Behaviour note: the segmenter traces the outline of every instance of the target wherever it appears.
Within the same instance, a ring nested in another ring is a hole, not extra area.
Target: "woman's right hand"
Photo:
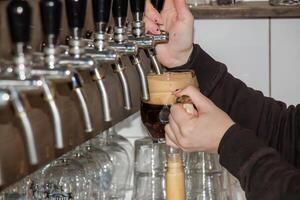
[[[159,34],[161,29],[165,31],[169,32],[169,42],[165,44],[160,44],[156,46],[157,56],[160,63],[169,68],[180,66],[186,63],[193,49],[193,34],[194,18],[187,6],[185,0],[165,0],[164,7],[160,14],[152,5],[150,0],[146,0],[146,4],[145,15],[144,19],[146,26],[146,31],[155,34]]]

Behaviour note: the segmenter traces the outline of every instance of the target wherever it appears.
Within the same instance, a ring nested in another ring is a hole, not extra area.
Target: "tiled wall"
[[[254,20],[196,20],[195,25],[195,41],[213,57],[217,60],[226,64],[230,73],[242,80],[251,87],[262,91],[267,96],[271,96],[277,99],[280,99],[290,104],[295,104],[300,102],[300,73],[300,19],[258,19]],[[145,130],[141,124],[139,113],[138,113],[117,125],[117,131],[128,138],[134,143],[134,140],[146,136]],[[130,199],[129,195],[127,199]]]

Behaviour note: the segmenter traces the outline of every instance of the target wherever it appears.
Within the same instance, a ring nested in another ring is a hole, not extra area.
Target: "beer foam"
[[[172,93],[178,89],[183,89],[189,86],[198,86],[196,78],[193,72],[166,72],[160,75],[156,74],[149,74],[147,77],[149,89],[150,96],[150,100],[145,103],[160,105],[165,104],[174,104],[176,101],[176,97]]]

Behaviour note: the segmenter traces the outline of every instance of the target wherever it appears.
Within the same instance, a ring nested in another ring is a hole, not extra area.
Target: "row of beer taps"
[[[56,82],[69,82],[80,103],[80,108],[84,121],[85,133],[93,132],[90,112],[87,103],[80,71],[89,71],[92,80],[96,82],[99,94],[101,96],[104,121],[108,122],[112,121],[111,106],[109,100],[109,94],[103,82],[104,77],[101,71],[102,64],[110,64],[121,82],[124,106],[124,110],[130,110],[132,106],[131,94],[121,57],[128,56],[139,74],[143,100],[149,99],[149,94],[146,75],[138,52],[144,51],[149,58],[154,72],[160,74],[163,70],[156,58],[155,46],[160,43],[168,42],[168,34],[164,32],[157,35],[146,34],[143,20],[145,0],[130,0],[133,19],[130,30],[127,26],[127,16],[128,0],[96,0],[92,0],[93,16],[95,27],[93,38],[84,38],[82,32],[85,20],[87,0],[65,0],[65,5],[70,35],[67,45],[57,45],[57,40],[61,26],[62,6],[61,0],[40,0],[39,4],[44,38],[44,44],[41,52],[35,52],[28,55],[25,49],[30,42],[31,6],[26,0],[11,0],[7,7],[7,18],[12,42],[14,46],[14,55],[12,61],[5,63],[1,63],[0,82],[0,106],[5,106],[10,102],[13,106],[15,112],[19,118],[23,131],[30,164],[35,165],[39,162],[35,140],[31,123],[22,100],[22,96],[27,93],[42,92],[51,112],[51,116],[54,129],[55,141],[55,148],[60,149],[64,148],[62,123],[58,107],[55,100],[55,90],[52,85]],[[111,8],[114,20],[113,29],[109,29],[110,12]],[[162,4],[153,1],[154,5]]]

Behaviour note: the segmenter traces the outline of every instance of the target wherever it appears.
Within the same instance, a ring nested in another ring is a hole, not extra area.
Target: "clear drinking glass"
[[[95,200],[101,199],[101,193],[100,189],[101,179],[100,172],[99,172],[97,164],[90,155],[81,151],[79,147],[73,152],[72,153],[72,158],[79,162],[84,168],[86,176],[86,184],[87,184],[90,191],[86,191],[87,194],[90,194],[88,199]]]
[[[63,157],[46,166],[42,171],[41,175],[42,175],[43,184],[37,184],[39,190],[39,194],[44,195],[37,198],[38,199],[64,199],[85,200],[89,200],[90,198],[88,191],[90,191],[89,184],[88,186],[85,171],[82,165],[78,162],[76,160]]]
[[[129,169],[130,161],[127,154],[126,150],[119,145],[119,144],[114,142],[109,136],[109,131],[106,131],[101,134],[102,135],[91,140],[92,145],[97,148],[100,148],[108,154],[111,161],[113,165],[114,171],[112,175],[111,187],[110,189],[111,195],[110,199],[124,199],[125,197],[127,180],[128,180]]]
[[[162,200],[166,199],[165,184],[165,178],[166,156],[166,145],[163,143],[158,143],[154,142],[151,138],[147,137],[147,138],[140,139],[135,141],[135,151],[134,184],[132,200]]]
[[[126,186],[127,191],[132,189],[133,168],[134,158],[134,148],[133,146],[128,139],[122,136],[117,133],[114,127],[112,127],[105,131],[107,133],[105,134],[100,134],[96,137],[101,138],[105,138],[105,140],[110,141],[112,141],[120,146],[126,151],[129,161],[129,169],[127,181]]]
[[[104,200],[110,200],[112,195],[111,192],[112,178],[115,171],[114,168],[113,164],[110,159],[109,154],[104,151],[103,150],[92,145],[91,141],[86,142],[81,149],[83,151],[92,157],[93,160],[97,163],[97,167],[96,169],[99,173],[100,178],[100,182],[99,189],[100,195],[99,199]]]
[[[31,178],[29,177],[30,176],[26,177],[17,183],[7,188],[3,191],[0,194],[0,200],[31,200],[33,199],[32,194],[30,191],[30,189],[32,182]]]
[[[218,154],[213,154],[202,152],[194,152],[192,153],[186,153],[185,162],[186,186],[186,192],[187,200],[221,200],[226,199],[226,194],[223,188],[222,181],[222,168],[218,161]]]

